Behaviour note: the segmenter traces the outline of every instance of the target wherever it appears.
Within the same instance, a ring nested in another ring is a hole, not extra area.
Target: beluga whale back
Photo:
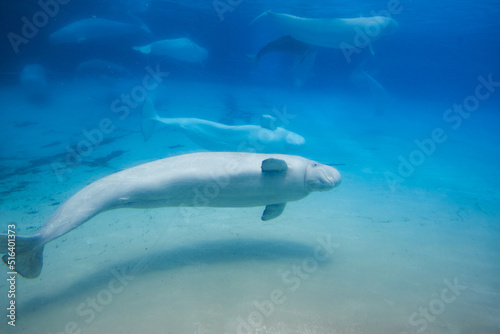
[[[27,278],[35,278],[40,275],[43,264],[43,250],[47,243],[73,230],[98,214],[110,210],[124,208],[193,207],[224,207],[233,208],[265,206],[261,219],[265,221],[275,218],[282,213],[287,202],[297,201],[307,196],[312,192],[330,190],[339,185],[342,178],[336,169],[298,156],[274,154],[264,154],[233,152],[202,152],[176,156],[155,161],[124,170],[98,180],[85,187],[60,206],[35,235],[26,237],[16,235],[16,245],[15,270],[21,275]],[[5,234],[0,234],[0,253],[8,253],[9,236]],[[217,193],[204,193],[203,189],[212,188],[217,185]],[[2,259],[7,264],[9,259],[7,254]]]

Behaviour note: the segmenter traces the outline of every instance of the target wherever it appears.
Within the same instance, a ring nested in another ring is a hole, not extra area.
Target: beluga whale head
[[[307,167],[306,171],[305,180],[305,184],[307,192],[320,191],[327,191],[332,189],[338,186],[341,182],[341,176],[339,172],[333,167],[312,161],[311,161]]]

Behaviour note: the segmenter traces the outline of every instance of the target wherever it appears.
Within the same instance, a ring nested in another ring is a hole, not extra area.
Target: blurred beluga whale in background
[[[88,41],[103,40],[126,36],[146,37],[150,35],[150,30],[145,25],[124,23],[100,18],[90,18],[73,22],[56,31],[50,35],[50,40],[51,44],[80,43]]]
[[[208,52],[203,48],[187,38],[179,38],[175,39],[167,39],[153,42],[147,45],[134,47],[132,48],[145,54],[151,54],[161,56],[165,56],[185,62],[203,62],[208,56]]]
[[[39,64],[29,64],[24,66],[21,72],[19,80],[23,90],[27,97],[31,102],[42,102],[48,97],[48,93],[47,72],[46,68]]]
[[[277,121],[274,117],[267,115],[261,116],[261,125],[243,125],[233,126],[196,118],[165,118],[159,117],[151,100],[146,99],[142,108],[142,129],[145,140],[149,140],[154,130],[158,125],[174,131],[180,131],[188,137],[191,141],[208,150],[217,151],[250,151],[264,153],[281,153],[296,150],[305,145],[305,139],[299,135],[276,125]]]
[[[367,42],[367,45],[383,36],[396,32],[398,28],[398,24],[393,18],[382,16],[351,18],[306,18],[280,13],[275,13],[271,11],[267,11],[257,17],[253,22],[258,20],[263,17],[268,17],[284,32],[288,35],[299,41],[313,45],[331,48],[345,49],[351,47],[360,47],[359,43]],[[360,38],[364,33],[364,39]]]

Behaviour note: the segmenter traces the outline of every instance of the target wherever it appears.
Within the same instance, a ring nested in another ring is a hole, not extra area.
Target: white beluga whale
[[[341,181],[340,173],[334,168],[297,156],[274,154],[265,154],[234,152],[203,152],[176,156],[155,161],[124,170],[95,181],[82,189],[61,205],[58,209],[33,236],[16,236],[15,271],[27,278],[35,278],[40,275],[43,264],[43,251],[46,244],[78,227],[98,214],[109,210],[125,208],[194,207],[224,207],[233,208],[266,206],[261,219],[265,221],[275,218],[283,212],[286,203],[299,200],[316,191],[327,191],[339,185]],[[5,233],[0,235],[0,253],[7,253],[10,238]],[[212,189],[214,185],[218,188],[216,193],[203,191],[208,188]],[[1,257],[7,265],[9,259],[8,254]]]
[[[125,36],[149,36],[150,33],[149,28],[143,25],[123,23],[106,19],[96,18],[90,18],[73,22],[56,31],[49,36],[51,44],[75,43],[79,43],[87,41],[100,40]]]
[[[146,54],[151,54],[161,56],[165,56],[186,62],[201,62],[207,58],[208,52],[203,48],[187,38],[179,38],[175,39],[167,39],[154,42],[147,45],[132,47],[136,50]]]
[[[317,46],[344,49],[350,46],[354,47],[359,46],[360,40],[365,40],[369,44],[383,36],[394,33],[398,28],[398,24],[393,18],[382,16],[351,18],[305,18],[282,13],[275,13],[271,11],[267,11],[257,17],[254,22],[263,17],[269,17],[283,32],[297,40],[306,43]]]
[[[215,151],[243,151],[247,150],[256,152],[267,153],[282,153],[292,151],[301,147],[305,144],[305,139],[301,136],[276,125],[276,119],[268,115],[261,116],[261,125],[241,125],[233,126],[196,118],[165,118],[158,116],[151,99],[146,99],[142,108],[142,131],[145,139],[148,141],[156,127],[165,127],[170,130],[174,130],[180,131],[188,137],[191,141],[208,150]]]

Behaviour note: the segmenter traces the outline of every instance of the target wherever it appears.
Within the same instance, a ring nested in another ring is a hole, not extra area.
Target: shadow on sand
[[[19,307],[19,312],[23,314],[35,312],[41,308],[61,303],[68,299],[79,298],[83,302],[89,297],[95,297],[96,293],[102,289],[106,289],[109,283],[114,277],[113,272],[134,276],[134,281],[138,280],[141,276],[152,272],[167,271],[189,266],[248,261],[272,261],[286,258],[301,260],[314,254],[314,247],[295,242],[282,240],[232,239],[233,240],[212,241],[204,242],[188,246],[184,246],[159,252],[142,254],[125,262],[115,262],[91,272],[55,294],[40,296],[23,302]]]

